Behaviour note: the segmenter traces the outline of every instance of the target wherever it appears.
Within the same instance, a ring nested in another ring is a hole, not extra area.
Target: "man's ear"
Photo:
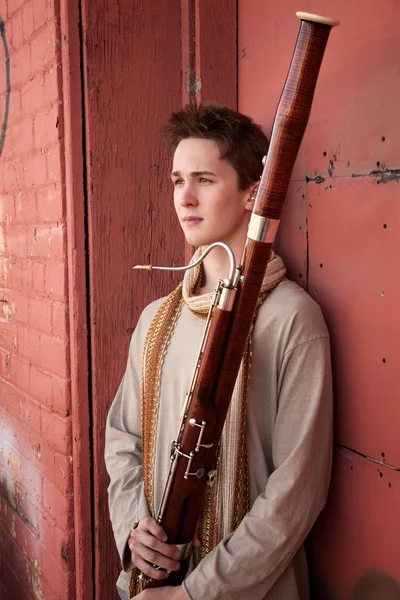
[[[248,197],[246,201],[245,208],[245,210],[249,210],[252,211],[254,206],[254,203],[258,189],[258,181],[256,184],[252,184],[248,189]]]

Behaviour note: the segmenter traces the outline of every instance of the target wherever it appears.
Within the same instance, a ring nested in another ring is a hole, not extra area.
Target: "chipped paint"
[[[2,304],[2,308],[5,319],[8,321],[10,316],[12,312],[12,308],[11,308],[7,299],[2,299],[1,304]]]
[[[378,179],[377,183],[379,184],[381,183],[385,184],[387,183],[394,182],[398,183],[400,180],[400,169],[390,169],[386,168],[386,165],[380,165],[385,168],[376,169],[372,171],[367,174],[363,174],[353,173],[351,177],[354,178],[370,177]]]
[[[20,480],[20,473],[21,461],[18,457],[14,457],[10,456],[8,460],[8,466],[12,472],[12,476],[6,476],[7,497],[10,504],[14,509],[18,510],[18,502],[20,495],[20,491],[16,483],[15,479]]]
[[[193,79],[192,73],[189,71],[187,72],[186,83],[186,90],[188,94],[193,94],[196,96],[201,92],[202,86],[202,79],[200,75],[196,75]]]
[[[386,169],[382,170],[378,170],[370,172],[369,176],[378,178],[377,184],[382,183],[386,184],[393,181],[399,182],[400,178],[400,169]]]
[[[12,515],[12,517],[10,529],[11,534],[14,539],[16,538],[15,520],[16,519],[15,515]]]
[[[342,454],[348,459],[352,460],[352,457],[350,453],[355,453],[353,454],[363,458],[369,461],[387,468],[392,470],[400,472],[400,467],[395,466],[387,463],[384,458],[380,460],[367,455],[346,446],[338,444],[336,444]]]
[[[65,544],[62,544],[61,551],[61,556],[63,561],[68,562],[67,551]]]
[[[36,458],[40,460],[41,456],[41,445],[39,443],[32,445],[34,446]]]
[[[35,598],[38,600],[43,600],[42,589],[41,571],[40,567],[36,558],[34,560],[32,573],[31,578],[31,583]]]
[[[307,183],[312,182],[314,182],[318,184],[322,183],[327,180],[326,179],[326,178],[320,175],[317,175],[313,178],[311,178],[307,176],[305,176],[305,179]]]
[[[13,508],[17,510],[17,503],[18,491],[15,486],[13,479],[12,479],[8,476],[6,480],[7,494],[7,498],[9,503]]]
[[[20,478],[21,460],[19,459],[21,458],[9,456],[11,457],[8,460],[8,464],[10,468],[11,469],[17,474],[18,478]]]

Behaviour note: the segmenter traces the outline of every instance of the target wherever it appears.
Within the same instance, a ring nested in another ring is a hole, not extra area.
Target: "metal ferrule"
[[[192,542],[189,542],[189,543],[182,545],[178,545],[178,547],[181,553],[179,559],[181,561],[186,560],[190,555],[192,551]]]
[[[253,213],[250,220],[247,236],[249,238],[256,241],[260,241],[266,243],[273,243],[275,239],[276,233],[278,229],[280,221],[275,219],[269,219]]]
[[[230,289],[222,286],[220,296],[217,305],[218,308],[225,311],[231,311],[233,307],[234,302],[236,293],[236,289]]]

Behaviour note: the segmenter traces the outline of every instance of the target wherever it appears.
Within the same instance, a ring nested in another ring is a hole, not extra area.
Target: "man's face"
[[[243,241],[247,231],[248,219],[253,204],[250,200],[252,186],[245,190],[240,190],[238,186],[238,176],[235,170],[227,160],[220,158],[220,152],[217,143],[212,140],[188,138],[181,141],[176,149],[173,160],[172,179],[174,187],[174,203],[176,212],[188,243],[194,246],[207,246],[216,241],[222,241],[234,247],[236,242]]]

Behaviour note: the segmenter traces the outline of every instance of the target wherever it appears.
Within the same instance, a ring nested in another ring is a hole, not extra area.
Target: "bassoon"
[[[215,245],[223,245],[230,255],[231,267],[229,277],[218,283],[208,318],[193,376],[184,407],[176,439],[172,442],[170,470],[156,520],[163,527],[171,544],[184,545],[189,548],[195,534],[208,480],[214,470],[220,439],[255,310],[262,283],[279,223],[293,168],[309,117],[318,75],[331,28],[339,24],[336,20],[298,11],[301,23],[288,74],[275,116],[268,153],[265,159],[240,265],[235,264],[233,254],[227,246],[219,242],[210,246],[199,260],[203,260]],[[190,556],[184,555],[181,560],[181,568],[162,580],[155,580],[135,571],[130,588],[134,595],[147,588],[181,584],[186,573]],[[139,268],[162,268],[148,265]]]

